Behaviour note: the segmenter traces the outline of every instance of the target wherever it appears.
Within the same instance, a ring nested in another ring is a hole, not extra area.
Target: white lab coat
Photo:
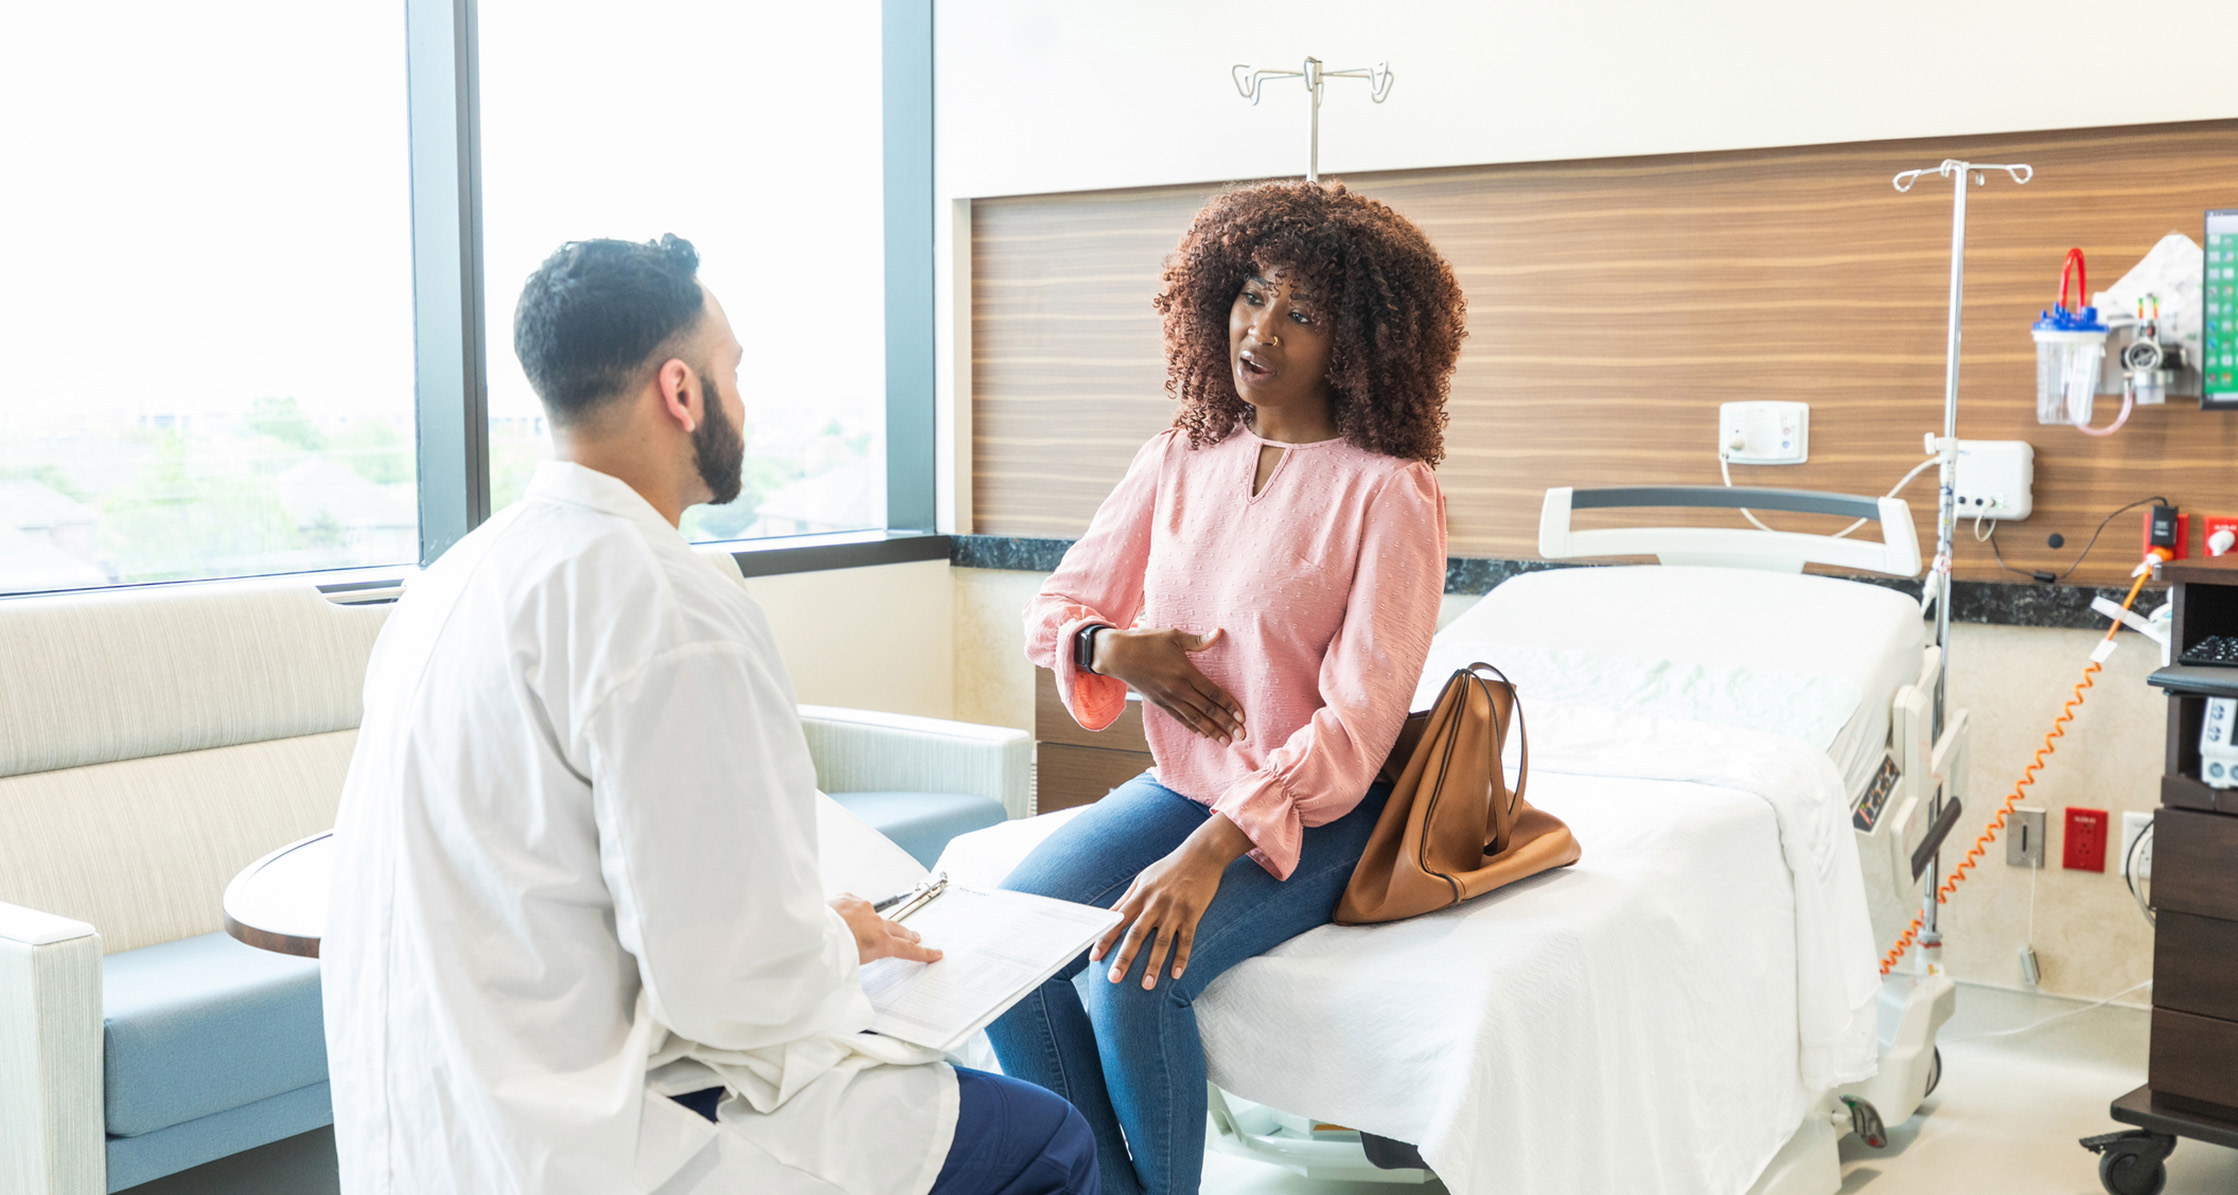
[[[923,1195],[945,1159],[957,1114],[953,1071],[894,1041],[860,1033],[870,1022],[852,935],[819,891],[814,776],[788,678],[762,614],[727,557],[700,554],[622,481],[577,465],[541,466],[523,500],[462,540],[406,589],[371,655],[362,730],[337,816],[335,877],[323,954],[325,1019],[342,1186],[350,1195],[601,1195],[653,1191]],[[716,1127],[664,1096],[716,1084],[732,1088]]]

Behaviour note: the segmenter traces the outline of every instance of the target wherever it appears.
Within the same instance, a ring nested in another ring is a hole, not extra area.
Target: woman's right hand
[[[1244,734],[1244,712],[1239,702],[1195,667],[1189,653],[1207,650],[1223,636],[1220,629],[1199,635],[1175,629],[1124,630],[1114,628],[1098,631],[1094,641],[1094,671],[1125,682],[1143,697],[1200,735],[1228,744]]]

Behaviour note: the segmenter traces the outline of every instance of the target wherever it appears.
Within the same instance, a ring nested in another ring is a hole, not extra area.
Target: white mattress
[[[1882,762],[1895,689],[1916,680],[1928,635],[1916,601],[1892,589],[1828,577],[1709,567],[1648,565],[1575,568],[1529,573],[1502,583],[1438,634],[1439,642],[1473,641],[1588,650],[1603,655],[1835,677],[1857,686],[1858,707],[1827,749],[1853,798],[1865,789]]]
[[[1581,862],[1443,912],[1378,927],[1323,926],[1242,964],[1212,983],[1196,1004],[1212,1081],[1246,1099],[1414,1142],[1455,1195],[1565,1195],[1657,1191],[1673,1195],[1734,1195],[1747,1187],[1826,1085],[1870,1073],[1874,964],[1838,776],[1824,754],[1782,736],[1542,702],[1532,714],[1532,801],[1568,822],[1583,848]],[[940,863],[960,884],[992,885],[1074,811],[993,826],[952,840]]]

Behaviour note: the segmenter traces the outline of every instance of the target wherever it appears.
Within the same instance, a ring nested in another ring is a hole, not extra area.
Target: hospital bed
[[[1197,1002],[1212,1086],[1211,1146],[1321,1177],[1421,1181],[1424,1163],[1454,1192],[1648,1191],[1814,1195],[1838,1189],[1837,1140],[1909,1118],[1935,1079],[1934,1033],[1954,1007],[1950,981],[1936,973],[1877,978],[1875,949],[1895,937],[1921,893],[1910,859],[1926,836],[1927,800],[1964,750],[1963,715],[1938,744],[1925,742],[1927,702],[1939,664],[1914,599],[1884,586],[1800,573],[1806,562],[1916,576],[1919,554],[1904,503],[1777,490],[1550,490],[1541,519],[1543,556],[1656,556],[1660,564],[1528,572],[1501,585],[1438,633],[1422,684],[1427,695],[1453,667],[1486,658],[1515,678],[1530,716],[1533,803],[1567,820],[1584,848],[1581,862],[1447,911],[1383,926],[1319,928],[1229,972]],[[1579,508],[1748,505],[1756,509],[1848,514],[1880,523],[1882,543],[1784,533],[1693,528],[1574,529]],[[958,882],[993,885],[1071,811],[1001,825],[956,839],[941,862]]]

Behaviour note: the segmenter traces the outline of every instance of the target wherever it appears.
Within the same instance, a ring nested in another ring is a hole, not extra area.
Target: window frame
[[[477,0],[406,0],[420,549],[422,568],[491,515],[488,406],[489,329],[485,325]],[[936,528],[933,189],[933,0],[881,0],[887,512],[886,527],[844,534],[762,538],[702,546],[730,552],[749,576],[812,571],[947,557],[950,543]]]

